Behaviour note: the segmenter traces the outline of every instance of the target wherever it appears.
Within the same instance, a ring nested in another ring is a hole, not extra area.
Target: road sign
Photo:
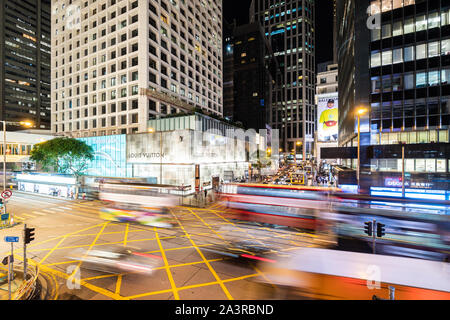
[[[5,242],[19,242],[19,237],[15,237],[7,236],[4,238]]]
[[[1,194],[1,197],[4,199],[9,199],[12,195],[12,191],[8,190],[4,190]]]

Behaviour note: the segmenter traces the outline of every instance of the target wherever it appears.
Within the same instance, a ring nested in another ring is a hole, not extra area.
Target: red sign
[[[2,192],[1,196],[3,199],[7,199],[11,197],[12,195],[12,191],[8,190],[6,190]]]

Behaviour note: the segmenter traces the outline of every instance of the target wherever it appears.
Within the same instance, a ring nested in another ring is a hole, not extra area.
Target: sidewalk
[[[183,197],[180,198],[180,200],[179,204],[182,206],[186,206],[200,208],[204,208],[209,206],[216,202],[217,198],[217,196],[210,192],[207,196],[205,200],[205,198],[203,193],[196,196],[196,194]]]

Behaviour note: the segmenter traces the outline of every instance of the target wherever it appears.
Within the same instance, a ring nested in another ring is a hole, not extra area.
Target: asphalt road
[[[239,300],[268,299],[275,298],[276,286],[267,282],[265,276],[259,269],[257,264],[251,260],[242,261],[206,250],[220,245],[229,245],[232,239],[246,239],[257,242],[262,245],[275,242],[282,247],[282,251],[288,252],[300,246],[317,246],[314,236],[300,231],[287,233],[262,227],[248,227],[224,217],[224,208],[218,203],[204,209],[197,209],[186,207],[176,207],[171,211],[177,224],[172,229],[162,229],[127,223],[117,223],[100,219],[99,212],[103,204],[99,201],[80,201],[59,199],[16,192],[8,203],[8,209],[21,224],[13,228],[0,230],[0,257],[6,256],[10,247],[2,240],[5,235],[22,237],[23,222],[36,229],[35,241],[30,244],[28,250],[28,257],[39,263],[40,271],[46,277],[48,286],[53,286],[54,298],[59,300],[80,299],[120,300],[139,299],[213,300],[220,299]],[[82,263],[67,258],[70,252],[78,248],[95,250],[110,245],[120,245],[132,247],[153,255],[160,256],[161,264],[149,277],[136,273],[110,274],[84,269]],[[16,260],[19,264],[22,259],[22,241],[15,248]],[[74,281],[70,276],[77,273],[79,269],[79,281]]]

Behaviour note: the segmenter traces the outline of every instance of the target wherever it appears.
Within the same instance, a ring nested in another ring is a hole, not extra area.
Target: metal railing
[[[35,267],[34,269],[30,268],[29,267],[27,271],[29,276],[29,280],[25,279],[24,280],[22,284],[14,294],[12,298],[12,300],[26,300],[29,298],[36,287],[36,284],[40,271],[39,267],[37,263],[30,259],[28,261],[28,265],[34,265]]]

